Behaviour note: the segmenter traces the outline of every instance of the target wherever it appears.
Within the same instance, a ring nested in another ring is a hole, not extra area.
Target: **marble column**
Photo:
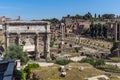
[[[35,58],[36,60],[40,59],[39,48],[39,34],[36,34],[35,39]]]
[[[47,50],[50,54],[50,40],[51,34],[48,34],[47,38],[48,36],[47,41],[47,42],[48,46],[47,44],[48,48]]]
[[[47,58],[47,53],[48,55],[47,50],[47,34],[45,34],[43,38],[44,46],[44,57]]]
[[[46,53],[46,58],[47,60],[51,60],[50,55],[50,38],[51,34],[47,34],[46,43],[46,51],[45,49]]]
[[[16,34],[19,35],[17,37],[18,43],[17,41],[18,44],[16,45],[20,45],[21,43],[21,35],[20,34]]]
[[[6,43],[6,48],[9,47],[9,34],[7,34],[6,37],[6,42],[7,44]]]
[[[62,38],[61,43],[64,44],[64,24],[61,25],[62,29],[61,32],[62,30]]]
[[[115,40],[119,40],[117,38],[117,32],[118,34],[117,29],[117,21],[115,24]]]
[[[118,28],[119,26],[118,31],[118,40],[120,40],[120,23],[118,23]]]

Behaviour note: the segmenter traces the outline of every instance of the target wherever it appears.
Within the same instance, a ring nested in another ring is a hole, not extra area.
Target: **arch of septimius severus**
[[[21,45],[25,39],[29,38],[32,39],[33,42],[31,43],[36,47],[34,48],[35,58],[38,59],[40,58],[40,54],[43,53],[45,58],[49,58],[50,49],[49,44],[50,46],[50,24],[49,22],[41,21],[7,21],[3,24],[4,28],[4,33],[5,37],[6,49],[9,46],[14,44]],[[26,41],[25,43],[27,43]]]

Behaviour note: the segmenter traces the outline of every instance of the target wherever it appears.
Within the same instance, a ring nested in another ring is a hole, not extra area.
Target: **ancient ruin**
[[[5,38],[6,48],[11,45],[16,44],[24,47],[26,43],[27,44],[29,45],[27,46],[34,45],[34,47],[31,47],[35,49],[31,49],[31,48],[25,51],[29,52],[33,51],[35,53],[34,56],[35,54],[35,59],[39,59],[41,57],[39,56],[43,54],[44,57],[47,58],[49,57],[50,49],[49,44],[50,46],[50,24],[49,22],[41,21],[8,21],[4,23],[4,32]]]

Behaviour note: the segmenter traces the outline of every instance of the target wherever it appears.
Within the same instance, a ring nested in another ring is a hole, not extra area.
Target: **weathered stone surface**
[[[50,46],[49,48],[50,42],[50,24],[49,22],[41,21],[8,21],[6,22],[5,23],[5,33],[4,31],[5,35],[5,38],[6,48],[11,45],[15,44],[19,45],[23,45],[22,42],[26,40],[25,39],[31,38],[33,40],[31,44],[35,45],[35,49],[31,49],[34,50],[35,54],[36,57],[34,58],[38,60],[40,58],[40,54],[43,53],[44,53],[44,57],[48,59],[49,58],[51,57],[47,56],[50,52]],[[40,47],[41,43],[41,41],[43,45],[41,46]],[[42,37],[42,41],[41,39],[40,37]]]

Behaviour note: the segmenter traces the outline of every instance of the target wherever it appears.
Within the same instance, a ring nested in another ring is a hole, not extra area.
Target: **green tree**
[[[113,19],[115,16],[115,14],[104,14],[103,13],[102,18],[107,19]]]
[[[97,14],[95,12],[94,18],[97,18]]]
[[[22,44],[25,45],[26,43],[27,42],[23,41]]]
[[[101,37],[102,35],[102,26],[99,22],[98,27],[98,36]]]
[[[31,71],[34,69],[40,68],[39,64],[34,63],[32,64],[28,64],[22,71],[22,79],[25,80],[29,80]]]
[[[77,14],[74,16],[78,19],[82,19],[82,16],[78,14]]]
[[[87,29],[83,29],[82,33],[81,34],[86,36],[89,35],[91,36],[91,33],[89,28]]]
[[[100,13],[98,16],[99,20],[101,17]]]
[[[54,45],[54,41],[52,41],[54,40],[50,41],[50,47],[53,47]]]
[[[62,65],[66,65],[70,63],[72,61],[70,60],[62,59],[64,60],[56,60],[56,64]]]
[[[67,18],[70,18],[70,14],[69,15],[68,13]]]
[[[49,22],[54,23],[60,23],[60,22],[57,18],[53,18],[49,20],[51,21]]]
[[[84,63],[88,63],[94,66],[95,67],[96,67],[100,66],[105,65],[105,61],[102,59],[94,59],[86,58],[85,60],[85,58],[80,61],[80,62]]]
[[[75,16],[71,16],[72,19],[76,19],[76,17]]]
[[[110,49],[111,53],[116,49],[117,49],[120,42],[120,41],[114,41],[113,44],[112,48]]]
[[[98,24],[95,24],[94,27],[94,37],[97,38],[98,34]]]
[[[4,60],[8,60],[15,59],[15,60],[19,59],[20,60],[22,65],[26,64],[29,60],[29,59],[26,52],[23,52],[23,50],[20,46],[14,45],[12,45],[8,47],[6,51],[6,54],[4,56]]]
[[[108,34],[108,26],[107,25],[103,25],[103,34],[104,38],[107,38]]]
[[[85,20],[92,19],[92,16],[90,12],[88,12],[88,13],[83,16],[83,17]]]
[[[91,23],[90,28],[90,34],[92,38],[94,35],[94,27],[93,23]]]
[[[61,22],[56,18],[51,18],[53,19],[42,19],[42,21],[48,21],[54,24],[59,23]]]

